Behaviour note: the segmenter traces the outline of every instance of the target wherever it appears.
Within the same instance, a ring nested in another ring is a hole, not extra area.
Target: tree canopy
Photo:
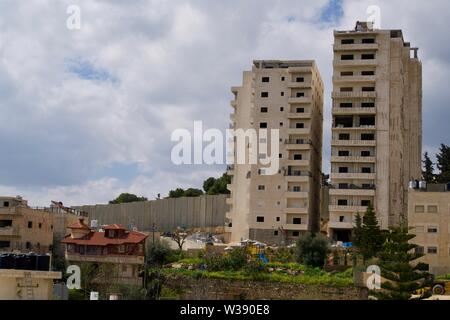
[[[179,188],[169,191],[168,198],[191,197],[196,197],[201,195],[205,193],[209,195],[226,194],[230,193],[227,188],[227,184],[231,183],[231,177],[225,173],[219,178],[210,177],[203,181],[203,187],[204,193],[202,190],[195,188],[189,188],[187,189]]]
[[[384,240],[384,236],[382,231],[379,225],[372,205],[369,205],[362,219],[358,212],[355,219],[355,227],[353,230],[353,237],[352,241],[354,245],[362,256],[365,261],[376,256],[380,251],[382,247]]]
[[[297,241],[296,245],[297,253],[297,261],[313,267],[318,267],[322,268],[324,266],[327,255],[329,251],[329,241],[327,237],[321,234],[306,233],[300,237]]]
[[[427,183],[431,183],[435,182],[434,165],[427,152],[424,153],[423,167],[422,174],[423,178]]]
[[[430,285],[432,281],[432,277],[428,272],[420,270],[419,266],[410,263],[424,255],[419,253],[415,250],[418,246],[409,242],[416,236],[407,232],[408,228],[404,226],[392,228],[387,233],[385,242],[379,255],[378,264],[381,270],[381,276],[388,280],[380,284],[382,290],[375,290],[372,292],[376,298],[387,300],[409,300],[415,291]]]
[[[422,161],[423,166],[422,173],[423,178],[426,182],[431,183],[446,183],[450,182],[450,146],[443,144],[441,144],[438,153],[436,154],[436,158],[437,162],[435,164],[430,158],[428,152],[424,152],[424,158]],[[438,173],[435,173],[435,169],[437,169]]]
[[[138,197],[137,195],[128,193],[121,193],[118,197],[113,200],[109,201],[110,204],[115,204],[126,203],[142,201],[147,201],[149,200],[145,197]]]
[[[446,183],[450,182],[450,147],[444,144],[441,144],[439,151],[436,155],[437,163],[437,167],[440,172],[437,176],[437,182],[442,183]]]

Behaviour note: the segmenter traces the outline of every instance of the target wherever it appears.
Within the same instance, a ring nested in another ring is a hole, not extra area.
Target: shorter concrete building
[[[52,251],[53,237],[53,231],[52,216],[48,211],[41,209],[36,209],[29,207],[27,201],[19,197],[0,197],[0,252],[26,252],[47,253]]]
[[[430,272],[437,275],[450,273],[450,189],[445,185],[437,185],[428,185],[428,187],[420,189],[410,189],[408,195],[408,223],[411,229],[410,232],[417,236],[411,241],[420,246],[415,250],[426,255],[418,260],[430,265]]]
[[[5,269],[0,269],[0,300],[50,300],[53,296],[53,281],[62,278],[61,272],[40,271]]]
[[[145,254],[146,250],[145,245],[148,234],[136,231],[129,231],[120,225],[115,224],[104,227],[98,231],[93,230],[89,226],[85,224],[84,219],[80,218],[78,222],[70,226],[71,233],[61,242],[66,245],[66,250],[65,257],[69,264],[75,264],[90,263],[98,267],[111,268],[110,275],[107,280],[112,283],[139,284],[141,280],[139,274],[145,262]]]

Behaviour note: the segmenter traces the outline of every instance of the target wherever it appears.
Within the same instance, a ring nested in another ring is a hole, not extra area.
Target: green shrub
[[[247,263],[247,254],[245,248],[235,248],[224,254],[214,252],[210,252],[205,255],[205,262],[209,271],[219,271],[232,270],[236,271],[242,269]]]
[[[148,249],[147,256],[147,260],[150,266],[151,265],[162,265],[168,262],[168,259],[171,254],[171,250],[172,251],[167,242],[163,241],[156,241],[153,243],[151,243]]]
[[[84,291],[80,289],[81,290],[75,289],[70,289],[68,292],[68,296],[69,300],[85,300],[85,293]]]
[[[236,270],[238,270],[244,267],[247,263],[247,253],[245,248],[235,248],[231,250],[230,250],[226,256],[225,255],[227,269]]]
[[[271,261],[286,263],[295,262],[295,256],[293,248],[281,247],[273,251],[272,257]]]
[[[323,268],[327,255],[329,251],[329,241],[324,235],[320,234],[316,234],[306,233],[299,238],[296,244],[297,254],[297,260],[299,263],[303,263],[309,266]]]

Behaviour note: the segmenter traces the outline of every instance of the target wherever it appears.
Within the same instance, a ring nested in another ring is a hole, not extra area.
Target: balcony
[[[332,91],[332,98],[335,99],[348,99],[371,98],[375,98],[378,96],[377,95],[376,91],[369,91],[349,92],[338,92],[334,91],[333,93]]]
[[[303,135],[309,135],[310,133],[310,128],[288,128],[287,130],[287,134],[291,134],[296,135],[294,134]]]
[[[354,107],[348,108],[336,107],[332,107],[332,114],[335,115],[357,115],[361,114],[365,115],[367,114],[371,115],[372,114],[376,114],[376,108],[374,107]]]
[[[226,171],[228,175],[234,175],[235,166],[233,165],[229,165],[228,164],[227,169]]]
[[[332,156],[331,158],[331,162],[350,162],[369,163],[375,163],[375,157],[371,157],[353,156]]]
[[[311,173],[308,171],[303,171],[291,169],[286,172],[285,172],[284,176],[288,176],[303,177],[311,177]]]
[[[337,125],[339,126],[334,126],[333,125],[332,130],[340,131],[341,130],[352,130],[350,131],[363,130],[365,131],[370,130],[376,130],[376,126],[374,125],[365,125],[353,126],[349,127],[343,126]]]
[[[20,236],[19,229],[20,228],[16,227],[12,226],[14,227],[0,227],[0,236]]]
[[[4,207],[0,208],[0,215],[15,215],[20,214],[20,210],[16,209],[19,207]]]
[[[287,88],[311,88],[311,83],[309,82],[289,82],[287,86],[289,87]]]
[[[337,205],[329,205],[329,209],[330,213],[336,212],[339,213],[343,213],[347,212],[354,213],[358,212],[361,213],[365,213],[367,209],[367,207],[366,206],[354,205],[347,205],[343,206]],[[330,218],[331,220],[331,215]]]
[[[229,205],[233,205],[233,198],[231,197],[227,197],[226,200],[226,204]]]
[[[228,189],[231,193],[233,189],[233,184],[227,184],[227,191]]]
[[[376,146],[376,140],[359,140],[355,139],[349,140],[340,140],[335,139],[331,140],[331,145],[334,146]]]
[[[376,43],[356,43],[352,44],[334,44],[333,46],[333,50],[336,51],[363,51],[368,50],[372,51],[374,50],[378,50],[379,45]]]
[[[289,140],[285,140],[286,149],[289,150],[309,150],[310,148],[310,140],[306,140],[298,139],[297,140],[293,139],[287,139]]]
[[[288,182],[309,182],[310,176],[310,175],[292,175],[285,174],[285,180]]]
[[[340,60],[334,59],[333,62],[333,66],[336,67],[349,67],[356,66],[354,67],[361,66],[377,66],[378,64],[377,59],[365,59],[345,60]]]
[[[288,70],[289,73],[311,73],[311,66],[309,67],[289,67]]]
[[[284,195],[287,198],[307,198],[309,197],[309,193],[305,191],[299,192],[290,191],[286,191]]]
[[[290,119],[307,119],[311,118],[311,114],[310,112],[306,112],[302,113],[300,112],[298,113],[291,112],[287,114],[287,118]]]
[[[295,207],[291,207],[289,208],[285,208],[284,212],[287,214],[308,214],[308,208],[306,207],[301,207],[297,208]]]
[[[307,231],[308,229],[308,225],[306,224],[284,224],[283,227],[284,230],[302,231]]]
[[[344,195],[353,196],[375,196],[375,190],[373,189],[369,189],[357,188],[359,189],[348,187],[350,188],[344,189],[330,189],[329,191],[330,197],[331,195],[340,196],[346,196]]]
[[[344,83],[362,83],[360,82],[375,83],[376,79],[375,75],[370,76],[356,75],[354,76],[333,76],[332,81],[337,84]]]
[[[352,229],[353,227],[353,223],[351,222],[339,222],[331,221],[328,223],[328,227],[332,229]]]
[[[67,261],[87,262],[107,263],[124,264],[144,264],[144,256],[132,255],[89,255],[76,253],[66,252],[65,256]]]
[[[238,107],[237,106],[237,100],[231,100],[230,103],[230,105],[234,108]]]
[[[372,180],[376,179],[376,174],[374,173],[352,173],[348,172],[350,173],[331,173],[330,176],[331,179],[357,179]]]
[[[291,97],[289,98],[288,99],[288,103],[291,104],[310,104],[312,101],[310,97]]]
[[[286,162],[287,165],[292,166],[310,166],[310,161],[308,160],[298,160],[288,159]]]

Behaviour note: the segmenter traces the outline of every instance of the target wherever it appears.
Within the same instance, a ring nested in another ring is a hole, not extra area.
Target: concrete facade
[[[20,197],[0,197],[0,252],[27,252],[46,253],[51,252],[53,243],[53,232],[52,217],[50,213],[44,210],[30,208],[25,200]]]
[[[61,272],[37,271],[16,270],[8,269],[0,269],[0,300],[50,300],[53,296],[53,281],[62,278]]]
[[[429,264],[431,273],[438,275],[450,273],[450,192],[443,188],[439,191],[427,191],[433,188],[429,188],[425,190],[410,189],[408,196],[409,201],[408,206],[408,224],[411,229],[411,233],[417,236],[410,241],[420,246],[417,250],[426,255],[418,260],[420,261]]]
[[[373,30],[365,22],[357,23],[355,30],[334,32],[335,41],[334,46],[332,108],[331,174],[329,234],[333,240],[349,241],[355,213],[365,213],[369,203],[373,204],[381,227],[385,228],[398,224],[402,215],[407,215],[408,181],[421,178],[422,126],[422,76],[421,63],[417,56],[417,48],[411,48],[409,43],[404,41],[401,30]]]
[[[172,231],[181,226],[203,229],[208,228],[224,227],[225,219],[225,214],[227,210],[226,195],[204,195],[199,197],[190,197],[163,199],[159,200],[118,204],[96,205],[88,205],[74,208],[88,213],[89,220],[98,220],[99,225],[106,224],[121,224],[127,228],[134,227],[144,231],[151,231],[154,223],[156,231]]]
[[[234,165],[230,166],[228,172],[232,177],[232,182],[229,186],[232,195],[229,200],[230,208],[227,214],[227,230],[231,235],[231,241],[236,242],[248,238],[272,244],[285,244],[293,241],[302,233],[309,231],[318,231],[320,223],[320,197],[323,108],[323,83],[316,65],[314,61],[254,61],[252,71],[244,71],[242,86],[231,88],[235,98],[230,102],[235,112],[231,114],[232,126],[235,130],[241,129],[245,131],[253,129],[257,132],[259,144],[265,138],[269,155],[279,156],[279,172],[273,175],[265,175],[263,172],[268,166],[248,161],[241,164],[234,153]],[[271,129],[279,129],[279,150],[272,150]],[[244,145],[247,161],[252,152],[251,145],[244,141]],[[267,138],[258,136],[265,127],[268,131]],[[259,161],[262,153],[260,149],[257,155]],[[235,144],[239,149],[239,141]]]

